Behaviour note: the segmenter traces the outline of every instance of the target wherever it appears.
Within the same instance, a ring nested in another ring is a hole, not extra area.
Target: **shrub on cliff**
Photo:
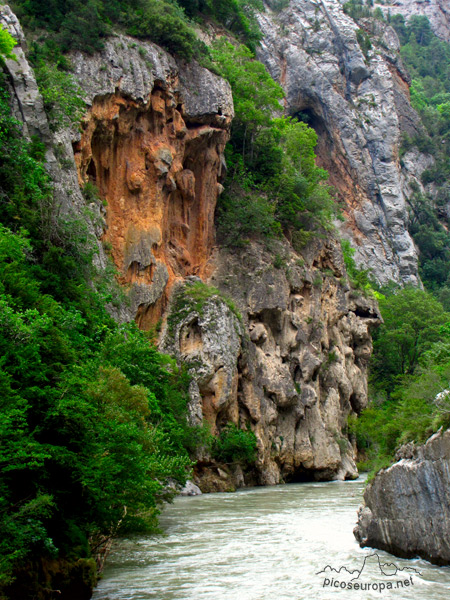
[[[226,243],[237,245],[244,243],[250,237],[272,237],[283,232],[294,245],[299,238],[297,232],[303,232],[302,240],[324,229],[330,229],[336,210],[330,188],[326,184],[327,172],[316,166],[314,149],[317,143],[317,134],[313,129],[293,118],[276,116],[281,112],[280,101],[284,94],[281,86],[274,81],[264,66],[256,60],[251,52],[243,46],[235,46],[222,38],[214,44],[211,53],[220,74],[228,80],[232,88],[235,110],[230,143],[227,149],[227,159],[229,170],[225,192],[219,201],[217,214],[219,231]]]
[[[14,56],[12,51],[17,43],[11,35],[4,29],[0,25],[0,62],[2,59],[2,57],[9,58],[13,58]]]
[[[256,456],[256,436],[252,431],[240,429],[234,423],[228,423],[226,426],[214,440],[212,448],[212,456],[221,462],[230,463],[240,463],[246,465],[254,463]]]

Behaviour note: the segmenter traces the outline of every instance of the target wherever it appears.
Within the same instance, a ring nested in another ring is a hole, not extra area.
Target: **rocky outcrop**
[[[351,240],[356,249],[357,262],[372,270],[373,275],[383,284],[391,280],[417,285],[418,281],[416,250],[407,229],[407,215],[399,152],[402,130],[412,134],[420,121],[409,104],[409,79],[398,56],[399,42],[393,29],[373,20],[358,25],[344,13],[340,0],[291,0],[287,8],[279,12],[271,11],[269,5],[259,18],[264,37],[257,55],[266,65],[274,78],[281,83],[286,92],[285,109],[288,114],[306,118],[319,135],[318,154],[320,163],[329,171],[331,184],[337,189],[347,221],[342,227],[343,235]],[[361,48],[365,35],[370,35],[372,49]]]
[[[214,433],[220,432],[228,422],[251,428],[257,436],[258,454],[255,472],[248,473],[211,465],[205,456],[196,472],[197,482],[202,488],[224,490],[243,483],[274,484],[291,481],[353,478],[357,476],[353,445],[348,441],[347,424],[349,415],[359,413],[367,404],[367,365],[372,350],[370,330],[380,322],[375,301],[349,289],[339,245],[331,240],[314,242],[305,251],[303,257],[294,254],[287,244],[281,244],[270,252],[259,244],[253,244],[243,251],[218,250],[215,270],[210,280],[221,292],[203,293],[204,300],[189,290],[197,283],[192,280],[176,292],[163,337],[162,347],[188,366],[192,375],[190,412],[192,424],[200,424],[204,418]],[[274,267],[274,253],[283,259]],[[232,297],[236,307],[227,300]]]
[[[450,430],[433,435],[423,446],[416,447],[412,444],[402,447],[397,455],[398,461],[388,469],[381,470],[367,487],[364,496],[365,505],[358,510],[358,524],[354,531],[355,535],[361,546],[367,546],[379,548],[402,557],[412,557],[419,556],[435,564],[446,565],[450,564]]]
[[[153,44],[135,41],[127,36],[117,36],[107,41],[101,55],[89,56],[80,53],[72,57],[76,77],[84,91],[89,109],[84,121],[80,139],[72,143],[81,187],[89,181],[95,185],[106,206],[106,231],[103,238],[119,271],[121,284],[128,289],[130,319],[135,318],[141,327],[147,328],[161,318],[174,280],[194,274],[204,277],[212,270],[209,260],[214,240],[214,210],[225,172],[223,153],[233,112],[231,92],[227,82],[197,65],[178,65],[173,58]]]
[[[446,41],[450,43],[450,7],[447,0],[394,0],[387,5],[378,5],[387,14],[389,10],[392,15],[399,14],[403,14],[406,21],[412,16],[416,15],[428,17],[432,28],[436,35]]]

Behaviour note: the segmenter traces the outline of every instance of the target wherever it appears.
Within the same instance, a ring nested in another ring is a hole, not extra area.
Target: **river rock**
[[[202,492],[198,486],[194,483],[193,482],[188,480],[185,485],[181,490],[180,492],[180,496],[193,496],[200,495],[203,493]]]
[[[360,507],[358,514],[358,524],[354,531],[355,536],[362,547],[368,546],[382,549],[401,557],[411,558],[419,556],[435,564],[450,565],[450,429],[436,433],[422,446],[414,446],[410,444],[400,450],[399,456],[400,460],[389,468],[381,470],[367,487],[364,496],[365,505]]]

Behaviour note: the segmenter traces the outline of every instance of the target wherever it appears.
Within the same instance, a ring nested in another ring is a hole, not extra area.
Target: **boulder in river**
[[[367,487],[364,494],[365,506],[361,506],[358,512],[358,524],[354,530],[355,537],[362,547],[368,546],[382,549],[398,556],[409,558],[419,556],[435,564],[450,565],[450,429],[434,434],[422,447],[411,444],[402,447],[397,454],[398,461],[388,469],[381,470]]]
[[[191,481],[188,480],[183,488],[181,489],[180,494],[182,496],[193,496],[200,495],[203,493],[202,492],[198,486]]]

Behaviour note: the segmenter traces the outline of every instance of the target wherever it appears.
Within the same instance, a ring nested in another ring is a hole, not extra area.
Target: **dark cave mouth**
[[[315,130],[319,138],[322,136],[328,136],[327,129],[326,130],[324,119],[313,109],[309,107],[306,107],[291,114],[293,118],[305,123],[310,127]]]

